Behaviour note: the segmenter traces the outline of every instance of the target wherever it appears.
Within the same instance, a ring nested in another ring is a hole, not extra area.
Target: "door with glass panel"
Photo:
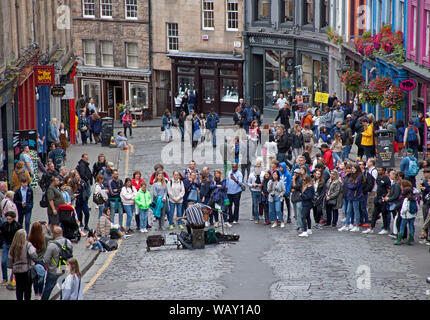
[[[201,78],[202,89],[201,100],[201,107],[199,111],[205,113],[205,114],[209,112],[210,112],[211,108],[214,108],[216,112],[218,112],[215,101],[216,97],[215,79],[213,78]]]

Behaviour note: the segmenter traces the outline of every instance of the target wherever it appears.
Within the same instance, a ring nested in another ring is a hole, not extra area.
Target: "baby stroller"
[[[58,208],[60,223],[63,230],[63,236],[73,242],[78,242],[81,238],[79,227],[76,221],[76,217],[74,207],[70,205],[65,204],[63,205],[59,205]]]

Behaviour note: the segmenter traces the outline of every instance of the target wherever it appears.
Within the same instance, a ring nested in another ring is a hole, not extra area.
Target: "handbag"
[[[191,190],[188,196],[187,200],[193,202],[197,202],[198,194],[196,189],[191,189]]]
[[[335,199],[331,199],[327,201],[327,204],[331,206],[336,206],[337,202],[337,201],[336,197]]]
[[[300,192],[293,192],[291,195],[291,202],[294,203],[300,202],[302,201],[301,198]]]
[[[164,125],[161,125],[161,130],[162,132],[166,130],[165,129]]]
[[[246,190],[246,186],[242,183],[240,185],[242,191],[245,191]]]
[[[97,205],[101,205],[105,204],[106,201],[105,200],[101,194],[99,193],[94,193],[93,196],[93,202]]]
[[[48,206],[48,202],[46,192],[44,192],[42,196],[42,198],[39,203],[41,208],[47,208]]]
[[[88,127],[87,129],[87,126],[82,126],[80,130],[83,131],[81,132],[87,131]]]
[[[29,268],[27,272],[28,278],[31,283],[35,283],[39,280],[39,276],[35,268],[35,266],[33,266]],[[28,256],[28,246],[27,244],[27,251],[26,249],[28,264],[30,267],[30,260]]]

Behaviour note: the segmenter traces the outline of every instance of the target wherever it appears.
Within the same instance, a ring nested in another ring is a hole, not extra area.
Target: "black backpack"
[[[67,240],[66,240],[64,245],[59,244],[57,241],[52,242],[57,245],[60,250],[59,253],[58,267],[62,266],[67,264],[67,260],[73,257],[73,250],[72,248],[68,246]]]
[[[375,185],[376,179],[372,176],[371,172],[367,172],[365,175],[365,180],[363,186],[363,193],[367,193],[372,191]],[[377,169],[372,169],[375,170]]]

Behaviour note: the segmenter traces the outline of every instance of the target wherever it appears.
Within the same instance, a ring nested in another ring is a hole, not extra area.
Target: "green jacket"
[[[139,209],[143,209],[144,210],[149,209],[150,205],[152,202],[152,200],[151,195],[149,191],[143,192],[140,188],[135,198],[135,202]]]

